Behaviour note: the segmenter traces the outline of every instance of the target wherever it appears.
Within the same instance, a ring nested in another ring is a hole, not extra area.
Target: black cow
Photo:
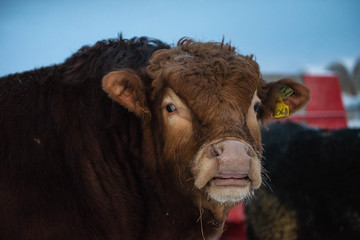
[[[246,209],[248,219],[249,239],[286,239],[313,240],[346,239],[360,239],[360,193],[359,189],[360,183],[360,129],[325,130],[313,129],[292,123],[280,124],[272,124],[268,130],[262,131],[264,147],[264,164],[268,172],[268,187],[259,190],[258,195]]]

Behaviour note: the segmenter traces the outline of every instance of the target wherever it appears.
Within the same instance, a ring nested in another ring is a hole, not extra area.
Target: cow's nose
[[[252,147],[240,141],[236,140],[226,140],[213,144],[211,144],[208,148],[206,152],[206,155],[211,158],[216,157],[218,157],[224,154],[228,155],[232,155],[237,154],[243,155],[246,153],[249,157],[253,158],[256,156],[255,152]]]
[[[232,172],[234,171],[244,173],[248,172],[250,166],[250,162],[256,155],[252,147],[245,143],[237,140],[225,140],[217,143],[211,144],[207,149],[205,154],[210,158],[216,158],[219,162],[219,171]]]

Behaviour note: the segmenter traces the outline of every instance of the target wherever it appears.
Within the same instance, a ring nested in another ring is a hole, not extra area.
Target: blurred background
[[[220,0],[140,0],[136,1],[108,0],[97,1],[93,0],[82,1],[74,0],[51,1],[47,0],[0,0],[0,76],[32,69],[62,62],[84,45],[92,45],[98,40],[116,38],[121,32],[126,39],[136,36],[146,36],[157,38],[170,44],[176,44],[178,39],[185,36],[202,41],[221,41],[223,37],[232,43],[240,54],[254,54],[266,79],[270,80],[285,76],[289,76],[302,81],[304,74],[310,75],[331,76],[336,73],[340,80],[343,103],[348,111],[349,127],[360,126],[360,53],[360,0],[305,0],[299,1],[277,0]]]

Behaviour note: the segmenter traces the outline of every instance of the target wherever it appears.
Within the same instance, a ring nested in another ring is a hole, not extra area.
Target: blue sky
[[[117,1],[105,0],[99,1],[89,0],[85,1],[69,0],[54,1],[36,0],[0,0],[0,76],[62,62],[83,45],[91,45],[99,40],[117,37],[122,32],[124,37],[147,36],[157,38],[171,44],[176,43],[179,38],[185,36],[204,41],[221,41],[223,36],[234,45],[239,53],[255,55],[264,73],[300,73],[312,68],[321,68],[339,60],[350,64],[360,57],[360,0],[243,0],[159,0]]]

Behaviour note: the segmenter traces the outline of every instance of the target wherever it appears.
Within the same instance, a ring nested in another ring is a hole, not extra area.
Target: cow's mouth
[[[210,182],[212,186],[220,186],[227,187],[225,186],[243,187],[247,186],[250,184],[250,180],[248,176],[248,174],[234,173],[220,173],[213,177]]]
[[[196,155],[194,161],[194,165],[192,170],[194,174],[194,183],[195,187],[205,192],[212,199],[222,203],[231,202],[239,202],[246,198],[255,189],[259,188],[261,181],[261,173],[260,175],[261,165],[254,150],[246,143],[237,139],[227,138],[217,141],[215,141],[204,146]]]

